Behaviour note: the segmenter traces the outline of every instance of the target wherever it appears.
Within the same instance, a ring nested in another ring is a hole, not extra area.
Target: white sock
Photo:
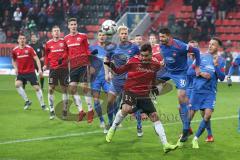
[[[26,101],[28,101],[28,99],[25,91],[22,87],[18,87],[17,89],[16,87],[17,91],[22,98]]]
[[[163,126],[161,122],[160,121],[156,121],[155,123],[154,121],[154,128],[156,132],[159,136],[160,140],[161,140],[162,144],[167,144],[167,140]]]
[[[115,130],[117,126],[122,122],[125,117],[122,113],[122,112],[123,111],[119,110],[116,115],[112,125],[113,130],[114,128]]]
[[[45,105],[44,104],[44,101],[42,91],[40,88],[39,91],[36,92],[36,94],[41,106]]]
[[[63,110],[66,111],[67,111],[68,101],[69,98],[67,94],[63,93],[65,94],[62,94],[63,106]]]
[[[48,92],[48,102],[50,110],[50,112],[54,111],[54,95],[53,94],[49,94]]]
[[[88,108],[88,111],[90,111],[94,108],[92,108],[93,104],[91,94],[89,91],[85,96],[85,100],[87,104]]]
[[[81,99],[79,95],[78,94],[74,94],[76,95],[73,95],[73,98],[75,103],[77,107],[79,112],[83,110],[82,105]]]

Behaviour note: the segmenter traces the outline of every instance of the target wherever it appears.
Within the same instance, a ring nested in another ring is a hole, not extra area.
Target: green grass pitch
[[[0,76],[0,160],[71,160],[151,160],[207,160],[238,160],[240,156],[240,133],[237,132],[238,120],[238,109],[240,105],[240,85],[235,83],[229,89],[225,83],[220,83],[218,87],[217,102],[213,116],[212,124],[213,134],[215,139],[214,143],[205,143],[206,131],[199,140],[200,149],[196,150],[191,148],[191,144],[192,136],[182,149],[178,149],[172,152],[165,154],[163,153],[162,146],[152,127],[151,122],[147,121],[143,122],[144,137],[138,138],[136,134],[136,121],[129,118],[123,122],[123,127],[117,131],[111,143],[105,143],[105,136],[99,126],[99,121],[96,117],[93,124],[89,124],[85,121],[79,123],[72,121],[63,121],[59,119],[49,120],[49,112],[42,111],[36,97],[34,90],[28,85],[26,90],[29,97],[33,103],[30,110],[24,111],[23,106],[24,102],[18,94],[14,87],[14,76]],[[158,97],[158,102],[157,109],[161,112],[161,116],[169,142],[176,143],[182,126],[179,120],[178,115],[176,95],[176,89],[165,95]],[[198,128],[200,117],[198,113],[192,124],[194,132]],[[44,94],[45,102],[47,102],[47,90],[45,89]],[[57,94],[55,101],[60,101],[60,94]],[[72,112],[76,112],[76,107],[71,107]]]

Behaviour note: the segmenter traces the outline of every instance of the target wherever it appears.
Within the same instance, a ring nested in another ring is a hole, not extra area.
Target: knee
[[[132,113],[132,111],[131,106],[125,106],[125,104],[122,108],[122,113],[125,115]]]
[[[72,95],[76,94],[77,90],[75,86],[70,86],[70,92]]]
[[[149,117],[152,122],[155,122],[159,120],[159,118],[157,112],[154,112],[150,114]]]

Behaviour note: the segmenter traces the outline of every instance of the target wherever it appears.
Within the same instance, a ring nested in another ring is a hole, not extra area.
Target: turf
[[[182,149],[178,149],[172,152],[165,154],[163,153],[162,146],[152,127],[152,124],[148,121],[143,122],[144,137],[140,138],[136,137],[136,121],[128,117],[123,123],[123,127],[117,131],[112,142],[107,144],[105,141],[105,136],[99,126],[99,121],[96,117],[93,124],[89,124],[85,121],[78,123],[75,121],[63,121],[58,118],[52,121],[49,120],[49,113],[46,111],[42,111],[36,97],[34,90],[28,85],[26,90],[29,97],[33,103],[30,110],[24,111],[23,106],[24,102],[17,93],[14,87],[14,76],[1,76],[0,91],[0,160],[30,160],[34,159],[41,160],[59,160],[63,159],[74,160],[128,160],[132,159],[140,160],[144,159],[173,160],[203,160],[208,159],[215,160],[219,159],[224,160],[235,160],[239,159],[240,147],[240,133],[237,132],[238,123],[239,95],[240,85],[235,83],[230,89],[224,83],[220,83],[218,89],[217,101],[212,123],[213,132],[215,139],[215,143],[208,143],[204,142],[206,135],[205,132],[199,141],[200,149],[196,150],[191,148],[191,137]],[[180,132],[181,126],[178,115],[176,95],[176,90],[164,95],[158,97],[158,101],[157,108],[164,123],[166,132],[169,142],[176,143]],[[198,113],[192,126],[195,132],[201,119]],[[56,101],[60,103],[60,96],[57,92]],[[45,87],[44,96],[47,103],[47,92]],[[75,107],[71,107],[71,112],[76,113]]]

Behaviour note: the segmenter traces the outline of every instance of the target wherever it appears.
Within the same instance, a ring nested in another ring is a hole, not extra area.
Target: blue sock
[[[207,125],[208,121],[206,121],[203,119],[200,124],[198,130],[195,135],[196,137],[200,137],[202,133],[203,133],[205,129],[208,124]]]
[[[189,128],[190,123],[188,122],[190,122],[189,118],[189,114],[187,104],[185,103],[181,104],[180,105],[180,116],[183,122],[183,133],[184,131],[184,130],[188,130]]]
[[[95,100],[94,103],[94,107],[97,114],[100,120],[100,122],[104,122],[104,119],[102,115],[102,110],[99,100]]]
[[[179,108],[178,108],[181,121],[182,121],[182,125],[184,123],[183,118],[183,116],[181,116],[181,107],[179,105]]]
[[[206,129],[208,133],[208,136],[212,136],[211,123],[210,119],[206,125]]]
[[[141,112],[139,110],[135,112],[135,117],[137,121],[137,128],[142,128],[142,123],[141,116]]]
[[[108,104],[107,107],[108,123],[110,127],[111,126],[113,122],[114,106],[114,104]]]

